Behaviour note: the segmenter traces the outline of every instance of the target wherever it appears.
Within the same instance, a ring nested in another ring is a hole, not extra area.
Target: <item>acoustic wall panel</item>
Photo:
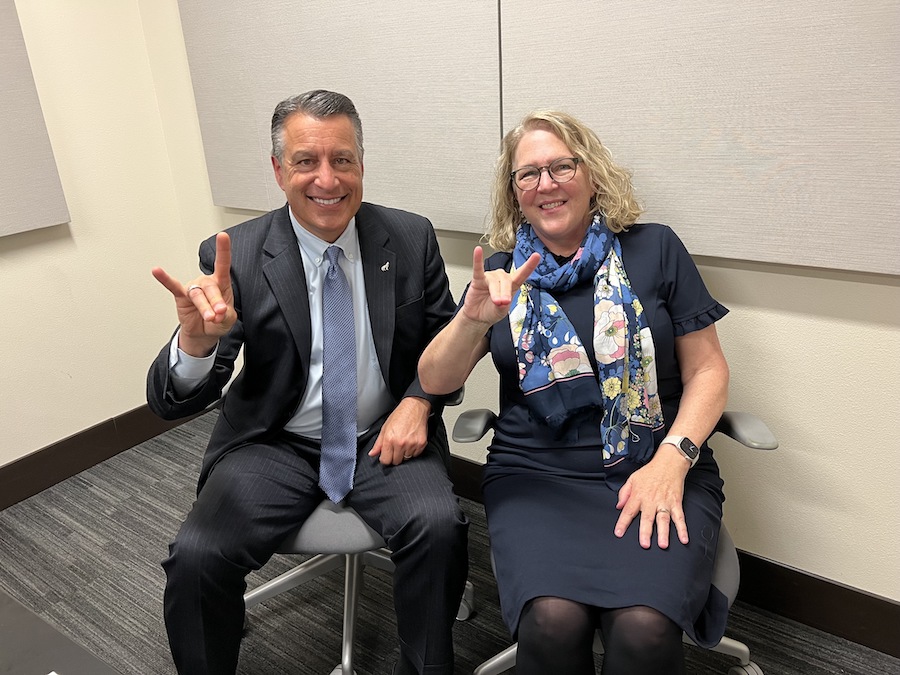
[[[588,122],[620,162],[635,170],[635,182],[647,208],[644,220],[664,221],[676,228],[693,254],[900,275],[900,8],[895,0],[849,3],[842,0],[799,0],[795,2],[696,0],[675,3],[577,0],[555,3],[532,0],[501,0],[504,131],[534,107],[564,108]]]
[[[69,221],[69,216],[36,89],[14,1],[0,0],[0,132],[0,236],[61,224]]]
[[[269,159],[271,113],[278,100],[315,87],[341,91],[352,98],[361,115],[365,138],[364,199],[426,214],[437,228],[481,232],[488,203],[489,184],[500,135],[500,98],[497,2],[393,2],[301,0],[179,0],[179,4],[214,201],[221,206],[266,210],[282,205],[285,198],[275,183]]]

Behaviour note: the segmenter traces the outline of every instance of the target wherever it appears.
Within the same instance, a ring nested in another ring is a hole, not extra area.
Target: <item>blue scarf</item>
[[[621,247],[617,237],[607,227],[604,218],[598,214],[594,218],[579,249],[568,263],[559,265],[527,221],[518,227],[512,264],[520,268],[535,251],[542,255],[542,261],[513,297],[509,317],[513,341],[517,348],[520,385],[532,414],[553,428],[560,429],[579,414],[591,408],[602,408],[601,432],[604,463],[610,466],[626,456],[637,462],[647,462],[655,450],[652,431],[663,428],[663,416],[658,394],[653,340],[640,303],[629,282],[622,263]],[[596,378],[580,338],[552,293],[565,291],[592,277],[594,286],[593,345],[599,373]]]

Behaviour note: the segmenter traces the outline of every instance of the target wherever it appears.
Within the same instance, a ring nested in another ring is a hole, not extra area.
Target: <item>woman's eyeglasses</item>
[[[581,160],[575,156],[560,158],[545,166],[540,167],[526,166],[511,172],[510,178],[519,189],[525,191],[535,189],[539,185],[542,172],[546,169],[551,179],[558,183],[564,183],[573,179],[576,173],[577,166]]]

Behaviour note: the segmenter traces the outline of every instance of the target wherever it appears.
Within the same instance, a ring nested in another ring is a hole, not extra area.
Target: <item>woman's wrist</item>
[[[686,476],[692,465],[674,445],[668,442],[666,443],[661,443],[656,452],[653,459],[679,472],[682,476]]]

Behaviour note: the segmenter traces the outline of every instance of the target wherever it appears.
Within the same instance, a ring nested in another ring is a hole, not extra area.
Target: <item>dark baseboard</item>
[[[757,607],[896,657],[900,658],[900,603],[857,589],[739,550],[741,575],[738,599]]]
[[[899,658],[900,642],[897,638],[897,628],[900,624],[900,603],[839,584],[739,550],[742,574],[738,600]],[[4,466],[0,467],[0,509],[6,508],[121,452],[186,421],[167,422],[155,416],[145,405],[90,428]],[[483,466],[478,463],[455,456],[451,459],[451,474],[457,495],[480,503]]]
[[[165,421],[155,415],[145,405],[105,421],[76,434],[0,467],[0,510],[26,499],[123,451],[187,421],[186,419],[172,422]]]
[[[483,465],[457,456],[451,456],[450,474],[453,481],[455,493],[459,496],[479,503],[483,503],[481,488]]]

